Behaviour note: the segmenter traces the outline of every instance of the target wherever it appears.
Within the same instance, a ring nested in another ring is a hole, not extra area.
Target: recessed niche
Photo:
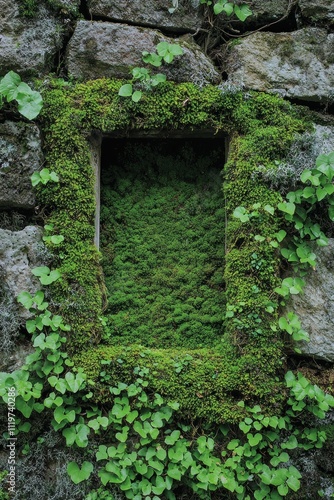
[[[158,348],[181,347],[189,348],[212,347],[221,340],[225,313],[224,282],[224,232],[225,220],[221,173],[225,157],[225,138],[198,138],[149,139],[137,138],[125,139],[103,138],[101,152],[101,184],[100,247],[106,286],[108,291],[108,305],[104,314],[106,324],[104,342],[118,345],[141,344],[145,346]]]

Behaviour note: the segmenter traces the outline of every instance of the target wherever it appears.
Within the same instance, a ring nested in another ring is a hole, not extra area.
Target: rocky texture
[[[107,19],[124,23],[128,23],[166,29],[176,32],[196,31],[201,25],[203,21],[203,17],[200,13],[200,0],[179,0],[178,7],[172,14],[167,10],[172,7],[172,0],[152,0],[148,3],[141,0],[124,0],[121,2],[110,2],[110,0],[88,0],[88,8],[92,16],[99,16]]]
[[[250,5],[252,13],[244,22],[239,22],[234,15],[232,24],[237,25],[238,29],[243,32],[248,29],[252,30],[257,28],[260,26],[270,25],[284,19],[289,15],[291,4],[288,0],[275,0],[274,2],[271,0],[253,0]],[[224,23],[226,24],[227,19],[225,15],[221,14],[216,19],[217,24],[222,27]]]
[[[271,0],[253,0],[250,7],[253,14],[248,18],[250,22],[258,21],[270,23],[280,20],[282,17],[286,16],[289,11],[291,2],[288,0],[275,0],[274,2]]]
[[[38,128],[34,125],[7,121],[7,122],[0,124],[0,207],[13,208],[21,208],[28,209],[34,207],[35,203],[35,197],[31,182],[30,177],[34,171],[39,170],[43,160],[40,135]]]
[[[299,317],[303,327],[308,333],[310,337],[310,342],[301,344],[302,354],[326,361],[334,362],[334,239],[330,239],[328,246],[317,249],[317,265],[315,270],[309,273],[305,279],[306,283],[304,293],[300,295],[292,296],[292,306],[294,311]]]
[[[334,24],[334,0],[299,0],[298,4],[299,6],[302,17],[312,22],[321,23],[325,23],[330,25]]]
[[[228,81],[234,85],[241,85],[248,89],[277,93],[283,96],[304,100],[330,102],[333,96],[331,90],[334,85],[334,34],[329,34],[324,30],[316,28],[306,28],[295,32],[287,33],[265,33],[259,32],[242,39],[237,43],[231,44],[225,70],[228,75]]]
[[[49,72],[52,68],[54,64],[54,58],[62,43],[63,38],[62,33],[62,27],[60,23],[56,18],[43,4],[43,2],[39,2],[38,10],[31,19],[22,17],[19,10],[20,2],[16,0],[9,2],[6,0],[0,0],[0,74],[4,74],[11,69],[21,74],[32,75],[30,74],[39,75]]]
[[[67,60],[69,73],[73,78],[92,79],[104,77],[129,79],[130,75],[129,69],[138,66],[143,66],[142,51],[154,52],[157,44],[162,41],[168,41],[175,44],[175,39],[167,38],[157,31],[151,29],[111,23],[101,22],[79,21],[68,47]],[[183,56],[178,56],[171,65],[158,68],[158,72],[164,72],[168,79],[178,82],[189,81],[202,84],[219,82],[219,76],[210,60],[206,57],[197,45],[193,42],[191,37],[177,39],[184,52]]]
[[[31,270],[35,267],[42,265],[45,255],[44,247],[41,242],[41,237],[42,233],[41,229],[33,226],[27,226],[24,230],[15,232],[0,229],[0,343],[3,353],[8,353],[12,349],[21,326],[27,317],[28,312],[17,304],[16,299],[17,295],[22,291],[28,291],[33,294],[39,287],[39,283],[36,278],[32,275]]]

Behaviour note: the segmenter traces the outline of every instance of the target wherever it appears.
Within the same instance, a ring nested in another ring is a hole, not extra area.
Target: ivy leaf
[[[298,478],[292,475],[293,476],[289,476],[286,482],[287,486],[289,486],[289,488],[296,492],[297,491],[299,490],[300,486],[300,482]]]
[[[37,117],[41,110],[43,106],[43,101],[41,96],[39,92],[33,91],[27,86],[30,92],[20,98],[17,96],[18,105],[18,109],[21,114],[28,119],[32,120]],[[20,84],[20,86],[22,85],[24,84]]]
[[[25,291],[18,294],[17,301],[22,304],[25,308],[29,310],[32,306],[33,304],[33,299],[30,293]],[[333,208],[334,210],[334,207]]]
[[[57,245],[61,243],[63,240],[64,242],[64,236],[60,235],[52,235],[50,240],[53,244]]]
[[[244,22],[247,18],[248,17],[252,15],[252,12],[246,4],[242,4],[241,6],[235,5],[234,8],[234,12],[240,21]]]
[[[282,202],[284,203],[279,203],[277,206],[279,210],[290,215],[293,215],[296,207],[294,203],[288,202]]]
[[[250,217],[247,211],[244,207],[240,206],[236,208],[233,213],[233,216],[239,219],[240,219],[241,222],[248,222]]]
[[[29,418],[32,412],[32,407],[21,397],[23,396],[18,396],[15,401],[16,409],[20,411],[24,416],[24,417]]]
[[[101,460],[105,460],[108,459],[107,448],[105,445],[100,445],[98,451],[96,453],[96,457],[97,461]]]
[[[248,433],[250,434],[247,434],[248,441],[251,447],[256,446],[257,446],[262,439],[263,436],[259,433],[256,433],[254,436],[252,433]]]
[[[251,428],[251,426],[246,424],[245,422],[241,422],[239,425],[239,428],[246,434],[248,433]]]
[[[287,233],[285,230],[281,230],[278,232],[274,234],[276,235],[274,235],[276,238],[278,242],[282,242],[285,237],[286,237]]]
[[[70,461],[67,466],[67,471],[72,481],[76,484],[78,484],[83,481],[88,479],[93,471],[93,464],[90,462],[84,461],[81,467],[81,469],[76,462]]]
[[[17,89],[21,81],[21,80],[20,76],[16,73],[12,71],[10,71],[1,79],[0,84],[0,94],[2,94],[5,98],[6,96],[7,101],[10,102],[16,98],[17,93]]]
[[[167,474],[169,477],[178,481],[182,480],[181,479],[182,474],[179,468],[175,467],[169,467],[167,471]]]
[[[234,7],[234,5],[230,2],[225,2],[222,0],[219,1],[219,2],[214,5],[214,13],[217,15],[221,13],[221,12],[225,12],[227,16],[229,16],[233,13]]]
[[[46,266],[42,266],[40,267],[39,267],[32,269],[32,274],[37,277],[40,277],[45,275],[49,273],[50,272],[50,268]]]
[[[271,214],[272,215],[274,215],[274,212],[275,210],[273,206],[267,204],[267,205],[264,206],[264,210]]]
[[[165,438],[165,443],[172,446],[173,445],[174,445],[179,438],[180,436],[180,431],[178,430],[174,430],[170,435]]]

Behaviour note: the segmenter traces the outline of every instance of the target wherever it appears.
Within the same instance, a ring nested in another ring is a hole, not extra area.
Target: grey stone
[[[35,204],[35,197],[30,178],[33,172],[40,169],[43,159],[39,129],[35,125],[8,121],[0,124],[0,207],[13,208],[22,208],[26,209],[33,208]]]
[[[291,7],[291,2],[288,0],[275,0],[274,2],[271,0],[253,0],[250,7],[253,14],[248,18],[249,22],[254,23],[270,23],[278,21],[284,17],[288,14]]]
[[[253,0],[249,6],[252,12],[252,15],[242,22],[237,20],[236,16],[229,18],[225,15],[223,13],[214,18],[217,25],[222,28],[226,27],[226,22],[230,22],[231,19],[234,26],[243,32],[246,30],[253,30],[261,26],[271,25],[285,19],[289,14],[291,7],[291,2],[288,0],[275,0],[274,2],[271,0]],[[231,34],[237,36],[236,32]]]
[[[302,17],[313,22],[320,23],[328,24],[330,25],[334,24],[334,0],[299,0],[298,4],[301,12]]]
[[[6,0],[0,0],[0,74],[4,74],[11,70],[15,71],[23,75],[41,75],[48,72],[52,69],[54,62],[54,58],[57,52],[61,47],[63,36],[63,29],[59,20],[40,2],[35,16],[30,19],[24,18],[20,15],[19,8],[20,2],[16,0],[9,2]]]
[[[24,230],[12,232],[8,230],[0,229],[0,342],[2,353],[7,354],[13,350],[17,338],[21,327],[29,316],[29,312],[18,304],[16,298],[21,291],[27,291],[32,294],[36,292],[41,286],[38,281],[31,272],[33,268],[42,265],[46,257],[44,246],[41,241],[42,231],[39,227],[27,226]]]
[[[329,102],[333,99],[334,73],[334,34],[327,34],[326,30],[315,28],[307,28],[289,33],[267,33],[258,32],[239,40],[238,44],[232,44],[230,48],[226,63],[225,70],[228,75],[228,82],[234,85],[240,85],[248,89],[277,93],[282,96],[304,100]]]
[[[206,57],[198,46],[193,42],[191,37],[186,37],[176,40],[163,36],[160,32],[147,28],[131,26],[113,23],[84,21],[79,21],[68,46],[67,61],[69,74],[73,77],[87,80],[104,77],[130,79],[130,69],[137,66],[143,66],[142,55],[143,51],[153,52],[157,44],[162,41],[167,41],[171,43],[179,43],[184,51],[183,55],[176,58],[172,64],[153,69],[152,72],[164,72],[169,80],[173,80],[177,82],[191,81],[202,84],[219,82],[219,76],[210,60]]]
[[[177,32],[187,32],[196,30],[202,26],[203,18],[201,12],[199,0],[179,0],[177,9],[172,14],[167,10],[172,7],[172,0],[152,0],[148,3],[141,0],[123,0],[122,2],[106,0],[88,0],[88,7],[92,16],[100,16],[110,20],[119,22],[165,29]]]
[[[0,265],[2,269],[3,279],[12,296],[15,297],[22,291],[34,292],[38,287],[38,280],[32,275],[31,270],[35,267],[41,265],[43,260],[44,246],[41,241],[42,229],[35,226],[28,226],[20,231],[12,231],[0,229]]]
[[[303,294],[296,295],[292,296],[292,307],[295,313],[299,316],[303,328],[309,334],[310,342],[297,343],[299,347],[304,355],[309,356],[326,361],[334,362],[334,239],[330,239],[328,246],[316,249],[317,259],[317,264],[315,270],[311,271],[305,279],[306,283]]]

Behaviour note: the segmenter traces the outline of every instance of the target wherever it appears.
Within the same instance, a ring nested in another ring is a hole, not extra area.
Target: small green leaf
[[[64,236],[60,235],[52,235],[50,240],[54,245],[58,245],[59,244],[63,241],[64,241]]]
[[[133,102],[137,102],[141,99],[142,95],[142,92],[138,91],[135,91],[132,95],[132,100]]]
[[[273,206],[267,204],[267,205],[264,206],[264,210],[271,214],[272,215],[273,215],[275,210]]]
[[[119,95],[123,97],[127,97],[132,96],[133,90],[132,84],[126,84],[120,87],[118,94]]]
[[[284,203],[279,203],[277,206],[279,210],[290,215],[293,215],[296,207],[294,203],[288,202],[282,202]]]
[[[181,433],[180,432],[179,430],[174,430],[170,435],[165,438],[165,443],[172,446],[173,445],[174,445],[179,438]]]
[[[24,292],[20,292],[17,298],[17,301],[22,304],[25,308],[29,310],[32,306],[34,301],[30,293],[25,291]]]
[[[252,12],[246,4],[242,4],[241,6],[235,5],[234,6],[234,12],[240,21],[244,22],[247,18],[248,17],[252,15]]]

